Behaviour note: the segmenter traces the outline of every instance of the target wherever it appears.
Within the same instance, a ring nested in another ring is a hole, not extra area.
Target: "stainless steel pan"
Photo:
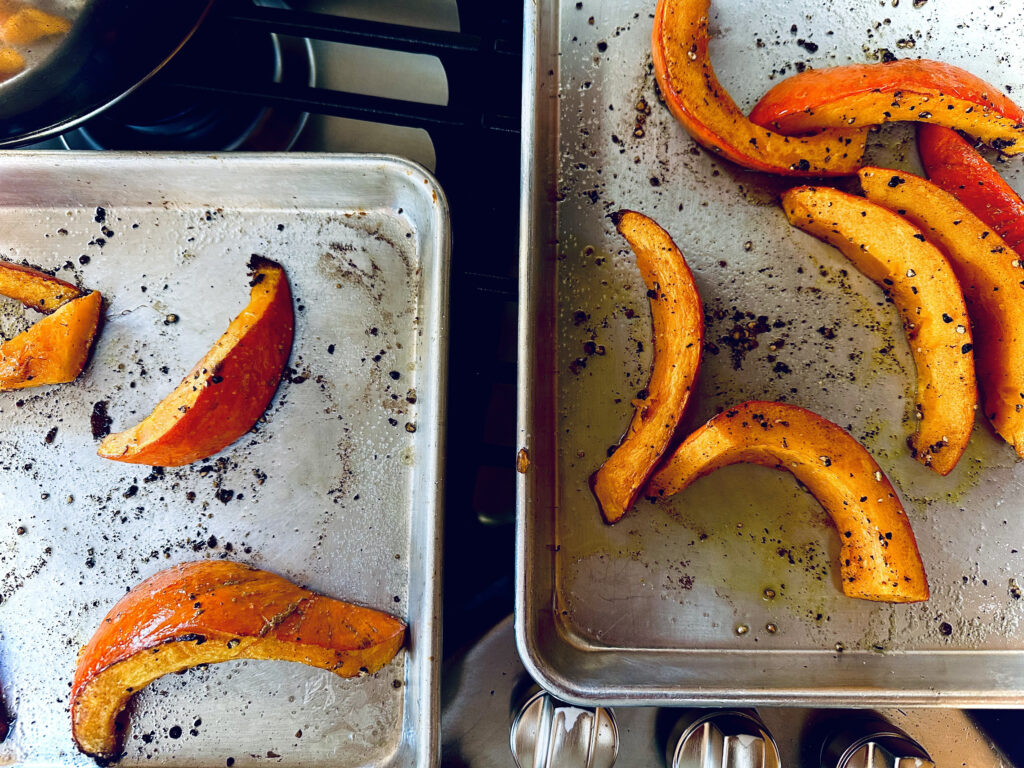
[[[213,4],[213,0],[174,0],[170,2],[153,2],[149,0],[82,0],[60,8],[74,21],[71,30],[46,56],[0,86],[0,147],[18,146],[58,134],[82,122],[123,98],[160,69],[188,40]]]

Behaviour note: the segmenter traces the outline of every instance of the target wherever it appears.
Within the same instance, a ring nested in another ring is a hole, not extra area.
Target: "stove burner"
[[[288,150],[295,143],[309,115],[305,112],[254,105],[183,87],[184,83],[202,82],[214,66],[219,79],[244,84],[278,83],[311,86],[315,80],[315,68],[310,41],[247,29],[234,31],[211,17],[171,62],[149,82],[79,128],[60,137],[68,149],[169,150],[209,151],[245,150],[260,151]],[[285,7],[278,0],[256,0],[256,6]]]

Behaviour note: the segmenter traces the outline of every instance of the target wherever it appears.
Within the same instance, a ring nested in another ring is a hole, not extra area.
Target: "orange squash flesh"
[[[1024,202],[990,163],[975,150],[973,146],[953,130],[937,125],[922,124],[918,128],[917,144],[922,163],[930,181],[954,196],[980,219],[1002,237],[1011,248],[1019,253],[1024,252]]]
[[[31,7],[23,7],[15,12],[0,24],[0,37],[9,45],[25,46],[47,37],[66,34],[71,29],[71,23],[65,18],[47,13],[37,8]]]
[[[249,304],[232,322],[224,334],[170,395],[160,402],[149,416],[129,430],[108,436],[101,442],[98,452],[102,457],[118,461],[159,466],[180,466],[211,456],[244,435],[264,413],[276,390],[290,353],[293,336],[294,316],[290,289],[283,268],[274,262],[255,257],[250,264],[253,274],[252,288]]]
[[[865,132],[858,130],[843,130],[806,138],[786,137],[753,124],[739,109],[717,79],[708,55],[708,19],[710,0],[659,0],[656,8],[652,36],[652,52],[655,75],[664,100],[670,111],[699,143],[732,161],[750,169],[788,175],[817,176],[849,175],[855,172],[860,165],[865,146]]]
[[[894,187],[887,184],[894,172],[888,169],[868,167],[860,171],[861,184],[868,199],[898,213],[916,226],[947,255],[964,293],[973,327],[974,353],[985,413],[998,433],[1024,458],[1024,274],[1019,257],[1002,239],[954,197],[926,180],[904,172],[899,173],[904,182]]]
[[[8,79],[19,73],[25,69],[26,65],[24,57],[17,51],[11,48],[0,48],[0,81]]]
[[[945,256],[920,231],[898,215],[870,201],[826,187],[799,187],[785,192],[781,203],[791,224],[835,246],[862,272],[881,287],[899,310],[917,370],[917,403],[918,431],[907,440],[916,459],[942,475],[948,474],[958,461],[969,441],[978,399],[974,367],[972,334],[961,289]],[[898,184],[903,177],[894,171],[885,182]]]
[[[376,672],[396,655],[404,641],[405,623],[387,614],[319,595],[271,573],[228,561],[202,561],[179,565],[158,573],[133,588],[111,609],[79,656],[71,691],[70,707],[74,740],[80,751],[100,759],[114,759],[120,754],[115,720],[132,695],[161,676],[203,664],[240,659],[274,659],[304,663],[346,677]]]
[[[925,121],[961,130],[1008,154],[1024,153],[1024,111],[993,86],[960,68],[941,62],[909,59],[877,64],[856,64],[802,72],[783,80],[766,93],[750,113],[750,121],[784,134],[797,135],[830,128],[864,126],[896,121]]]
[[[779,403],[748,401],[715,416],[685,440],[653,477],[646,493],[652,497],[669,496],[686,488],[695,480],[723,466],[744,462],[789,471],[808,488],[832,519],[839,533],[842,589],[847,596],[884,602],[915,602],[929,599],[929,591],[924,568],[909,520],[891,484],[868,452],[842,428],[801,407]]]
[[[52,313],[66,302],[79,297],[82,293],[76,286],[36,269],[8,262],[0,262],[0,294],[18,301],[26,306],[46,314]]]
[[[694,279],[682,253],[665,231],[647,216],[631,211],[619,211],[614,217],[618,229],[636,254],[637,264],[648,290],[653,324],[653,367],[645,399],[634,401],[635,413],[625,437],[614,453],[592,477],[591,485],[605,519],[610,524],[618,521],[633,505],[676,434],[696,380],[700,365],[704,329],[702,304]]]
[[[0,345],[0,391],[4,391],[73,381],[79,376],[87,361],[97,330],[102,303],[102,295],[95,291],[64,304],[57,311],[41,320],[27,330]]]

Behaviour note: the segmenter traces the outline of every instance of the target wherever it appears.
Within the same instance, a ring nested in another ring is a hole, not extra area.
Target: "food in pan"
[[[656,8],[652,36],[653,63],[658,84],[667,106],[696,141],[732,161],[751,169],[791,175],[818,176],[845,175],[854,173],[860,165],[865,146],[865,133],[858,129],[831,131],[805,138],[786,137],[754,124],[742,113],[717,79],[708,54],[708,17],[710,0],[659,0]]]
[[[0,390],[11,390],[73,381],[78,377],[87,362],[98,327],[103,298],[98,291],[84,295],[74,286],[38,270],[7,262],[0,262],[0,294],[12,298],[33,309],[49,314],[30,328],[0,345]]]
[[[682,253],[666,232],[651,219],[639,213],[625,210],[612,215],[616,225],[635,253],[638,268],[647,287],[653,323],[653,367],[645,395],[634,401],[635,413],[621,444],[590,480],[606,522],[615,523],[631,508],[675,435],[691,395],[700,365],[704,329],[702,304],[694,279]]]
[[[0,27],[0,38],[9,45],[16,46],[24,46],[34,43],[43,38],[66,34],[71,29],[71,23],[66,19],[30,6],[26,6],[18,9],[4,19]]]
[[[946,257],[916,228],[899,215],[865,199],[826,187],[798,187],[783,194],[782,205],[791,224],[837,247],[861,272],[878,284],[899,310],[917,372],[916,415],[919,422],[917,432],[907,440],[916,459],[944,476],[955,466],[969,442],[978,398],[974,367],[972,334],[960,286]],[[894,170],[884,182],[896,186],[906,183],[905,177]]]
[[[836,127],[870,126],[893,121],[925,121],[959,129],[1008,154],[1024,153],[1024,111],[990,84],[957,67],[934,61],[909,59],[883,63],[850,65],[805,71],[783,80],[766,93],[751,112],[750,121],[791,136]]]
[[[1024,275],[1019,256],[993,231],[954,197],[928,181],[911,174],[899,172],[902,183],[894,186],[889,183],[894,172],[888,169],[868,167],[859,172],[865,195],[871,200],[899,214],[916,226],[947,255],[965,297],[973,327],[975,365],[983,400],[983,410],[998,433],[1024,458],[1024,285]]]
[[[801,407],[780,403],[748,401],[720,413],[684,440],[664,465],[654,474],[646,493],[657,498],[679,492],[699,478],[723,466],[744,462],[790,471],[812,493],[832,519],[839,534],[841,582],[844,593],[850,597],[887,602],[914,602],[928,600],[929,591],[924,568],[910,523],[891,484],[866,449],[840,427]]]
[[[65,18],[48,13],[31,6],[23,6],[0,0],[0,44],[0,82],[20,73],[26,68],[27,64],[21,48],[28,53],[26,47],[46,38],[67,34],[71,27],[71,22]]]
[[[212,348],[185,377],[175,390],[156,406],[152,413],[131,429],[107,436],[99,445],[99,456],[117,461],[162,466],[180,466],[209,457],[244,435],[264,413],[276,390],[289,357],[293,338],[294,314],[290,289],[284,270],[278,263],[254,255],[249,265],[252,274],[250,301]]]
[[[155,574],[132,589],[111,609],[79,656],[71,691],[70,706],[74,742],[82,752],[107,761],[119,756],[119,730],[114,722],[132,695],[163,675],[200,665],[239,659],[271,659],[298,662],[331,671],[343,678],[376,672],[396,655],[405,640],[405,623],[385,613],[329,598],[300,587],[279,576],[246,565],[220,560],[186,563]]]
[[[1010,247],[1019,253],[1024,249],[1024,203],[1016,192],[1003,179],[993,166],[956,132],[938,125],[923,124],[918,127],[918,150],[929,180],[954,196],[980,219],[1002,237]]]
[[[18,301],[26,306],[46,314],[52,313],[68,301],[80,297],[82,292],[75,286],[51,275],[33,268],[8,262],[0,262],[0,294]]]
[[[26,65],[25,59],[18,51],[11,48],[0,48],[0,81],[6,80],[24,70]]]

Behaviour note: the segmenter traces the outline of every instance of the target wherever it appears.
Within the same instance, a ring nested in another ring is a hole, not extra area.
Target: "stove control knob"
[[[781,764],[776,743],[755,712],[748,710],[688,710],[680,718],[668,740],[666,758],[668,768],[780,768]]]
[[[935,768],[935,764],[923,748],[903,731],[878,717],[858,717],[836,730],[823,747],[821,755],[821,768]]]
[[[601,707],[578,707],[562,702],[536,687],[513,717],[510,737],[511,749],[518,768],[611,768],[618,754],[618,730],[612,710]]]

